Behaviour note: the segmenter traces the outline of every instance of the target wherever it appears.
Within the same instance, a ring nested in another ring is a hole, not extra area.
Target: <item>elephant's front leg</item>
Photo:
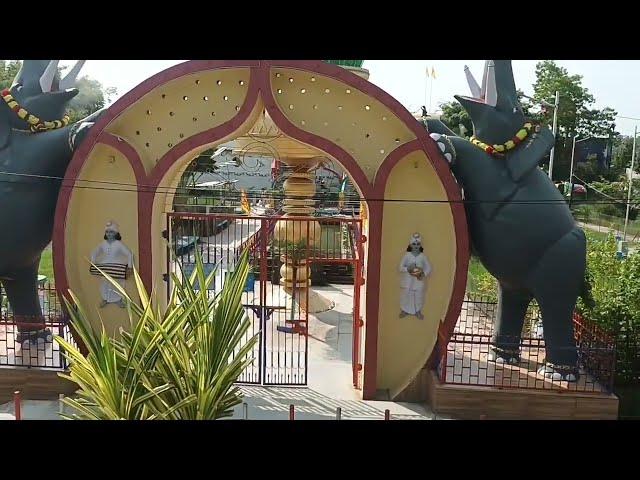
[[[520,290],[508,288],[499,283],[499,288],[498,309],[495,322],[493,338],[495,345],[492,352],[490,352],[489,359],[500,363],[517,364],[520,360],[520,345],[523,327],[528,307],[532,299],[532,294],[526,290]]]
[[[38,268],[40,259],[38,258],[34,265],[22,269],[9,272],[3,282],[8,298],[9,304],[13,312],[18,331],[16,340],[20,343],[28,339],[47,338],[51,338],[51,332],[46,329],[44,318],[42,314],[38,292],[37,283]]]

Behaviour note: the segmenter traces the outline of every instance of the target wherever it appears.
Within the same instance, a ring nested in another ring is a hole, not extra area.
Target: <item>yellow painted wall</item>
[[[392,170],[385,189],[385,200],[406,200],[402,202],[385,202],[382,233],[380,288],[380,312],[379,317],[377,389],[388,389],[392,398],[404,389],[424,365],[436,343],[439,323],[445,316],[453,289],[456,260],[456,240],[454,232],[453,217],[448,203],[423,203],[414,200],[446,200],[446,194],[434,170],[423,152],[414,152],[402,159]],[[413,232],[418,232],[422,235],[424,251],[433,269],[428,279],[425,306],[423,310],[424,321],[411,316],[399,318],[400,306],[400,279],[399,266]]]
[[[166,212],[173,212],[173,205],[174,193],[184,171],[195,156],[200,152],[217,146],[246,133],[255,123],[263,107],[263,100],[259,99],[245,123],[226,137],[218,140],[214,143],[203,145],[185,155],[174,163],[162,179],[157,193],[154,198],[152,225],[152,246],[153,264],[152,268],[153,288],[159,291],[166,291],[167,285],[163,280],[163,274],[167,273],[167,261],[168,257],[167,246],[167,240],[162,237],[162,231],[167,228],[167,221]],[[166,295],[159,295],[158,299],[161,306],[166,305]]]
[[[195,134],[221,125],[234,117],[245,101],[249,83],[250,73],[249,68],[227,68],[186,75],[159,86],[147,94],[126,110],[108,126],[107,131],[127,140],[139,153],[147,173],[151,171],[162,156],[174,146]]]
[[[369,180],[373,180],[379,166],[392,150],[416,138],[415,134],[391,111],[381,103],[357,89],[337,80],[324,76],[300,70],[276,68],[271,70],[270,75],[273,95],[282,112],[296,127],[332,141],[353,156]]]
[[[70,289],[78,296],[87,312],[94,328],[101,328],[101,316],[105,317],[105,326],[110,334],[116,333],[119,327],[128,325],[127,311],[111,304],[103,309],[98,308],[101,298],[99,289],[102,279],[89,273],[89,261],[91,253],[103,240],[105,225],[110,219],[116,221],[119,225],[123,243],[133,251],[136,269],[138,265],[138,224],[136,182],[133,171],[128,162],[118,151],[108,146],[98,144],[94,148],[80,174],[75,186],[93,188],[74,188],[67,215],[66,234],[66,252],[65,261]],[[135,281],[131,279],[126,281],[127,291],[135,296]]]
[[[388,389],[393,396],[401,391],[419,372],[435,345],[438,325],[446,313],[454,281],[456,242],[449,203],[385,202],[382,238],[379,329],[378,334],[378,389]],[[274,95],[286,117],[298,127],[335,142],[351,154],[372,182],[382,161],[395,148],[416,138],[412,132],[391,112],[374,100],[338,81],[296,70],[276,70],[271,72]],[[129,108],[108,127],[108,131],[129,141],[139,153],[148,174],[153,170],[157,160],[183,138],[217,125],[231,118],[242,103],[249,78],[249,69],[229,69],[187,76],[155,89]],[[91,313],[94,326],[100,327],[100,314],[104,315],[110,334],[127,325],[127,312],[111,305],[98,312],[100,279],[89,274],[88,256],[102,239],[105,223],[112,219],[119,223],[124,242],[133,252],[138,266],[138,218],[136,192],[112,191],[113,185],[105,184],[107,190],[75,188],[71,198],[66,227],[66,266],[71,289],[76,292]],[[162,180],[160,191],[154,198],[151,236],[153,257],[153,286],[159,293],[167,288],[161,277],[166,271],[167,245],[161,234],[166,227],[166,212],[171,211],[173,195],[167,191],[176,185],[185,167],[197,152],[223,143],[250,130],[262,108],[259,100],[248,121],[226,138],[215,140],[186,154],[173,165]],[[411,317],[398,319],[400,292],[398,267],[410,236],[415,231],[422,233],[426,253],[433,267],[429,281],[423,322]],[[391,172],[385,192],[385,199],[422,200],[446,200],[445,191],[424,153],[415,151],[402,160]],[[87,179],[133,185],[137,182],[127,160],[110,147],[96,144],[82,171],[78,184]],[[361,313],[365,317],[366,287],[362,289]],[[134,292],[133,280],[128,280],[128,291]],[[364,233],[368,236],[368,220],[364,221]],[[164,302],[165,294],[156,297]]]

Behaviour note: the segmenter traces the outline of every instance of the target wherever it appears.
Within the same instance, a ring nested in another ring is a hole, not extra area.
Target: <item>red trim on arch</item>
[[[64,236],[66,227],[66,214],[70,200],[71,193],[83,165],[83,161],[82,165],[78,163],[68,169],[59,195],[56,212],[55,226],[52,241],[54,267],[57,289],[65,295],[67,295],[69,287],[66,273],[65,262]],[[88,148],[89,143],[85,141],[77,153],[88,151],[84,156],[85,159],[96,144],[101,144],[109,146],[121,153],[127,160],[133,170],[137,186],[143,185],[146,177],[143,165],[138,152],[127,141],[103,130],[97,137],[94,144],[91,144],[91,149]],[[64,228],[58,228],[58,220],[59,210],[64,206]],[[67,180],[71,173],[74,180]]]
[[[108,132],[102,132],[98,138],[97,143],[107,145],[119,151],[128,161],[132,168],[138,185],[144,184],[146,177],[146,173],[141,159],[136,149],[124,139],[121,138]]]
[[[246,122],[258,101],[260,82],[255,68],[251,68],[245,99],[238,113],[230,120],[215,127],[188,137],[165,153],[151,173],[149,180],[150,189],[140,196],[139,206],[140,244],[140,254],[139,265],[140,275],[147,289],[151,291],[153,280],[152,276],[153,268],[152,243],[151,230],[152,230],[154,197],[158,187],[172,166],[186,154],[203,145],[214,142],[231,134]]]
[[[102,134],[108,125],[128,108],[154,89],[168,82],[189,74],[220,68],[238,68],[259,67],[261,62],[257,60],[242,61],[216,60],[199,60],[197,61],[187,61],[169,68],[149,78],[118,99],[95,123],[78,149],[74,154],[65,174],[65,178],[58,197],[54,222],[53,245],[54,269],[58,291],[67,296],[68,282],[65,266],[65,256],[64,249],[66,226],[66,216],[70,200],[71,193],[81,169],[90,153],[98,141],[98,137]]]
[[[284,134],[321,150],[336,158],[348,171],[364,196],[368,198],[372,190],[372,186],[365,174],[353,157],[346,151],[338,145],[327,139],[299,128],[291,122],[289,120],[280,109],[273,95],[270,78],[270,67],[260,70],[259,79],[260,86],[265,107],[275,124]]]
[[[450,325],[454,325],[461,306],[468,261],[468,239],[464,209],[460,201],[460,193],[446,163],[435,144],[424,129],[400,103],[381,89],[344,68],[319,61],[189,61],[170,68],[146,80],[118,100],[96,123],[74,156],[68,168],[58,201],[54,226],[54,266],[58,285],[65,294],[68,287],[64,258],[64,248],[67,212],[73,187],[83,165],[103,131],[113,120],[155,88],[179,77],[201,71],[223,68],[251,68],[251,78],[246,99],[238,115],[223,125],[186,139],[164,155],[148,179],[149,190],[139,195],[138,203],[140,228],[139,237],[140,272],[148,289],[152,279],[151,235],[152,209],[155,190],[173,163],[185,154],[201,145],[226,137],[244,123],[255,106],[260,92],[264,95],[266,107],[276,124],[285,134],[322,150],[336,158],[349,172],[365,197],[381,200],[384,194],[384,184],[394,165],[407,153],[414,150],[425,150],[450,199],[454,201],[451,205],[457,242],[457,260],[454,293],[443,325],[445,338]],[[306,70],[331,77],[351,86],[376,99],[389,109],[416,135],[417,139],[399,147],[388,155],[376,176],[374,186],[369,182],[361,168],[347,152],[332,142],[302,130],[291,124],[277,106],[271,90],[269,72],[272,67]],[[365,373],[364,398],[374,398],[376,391],[378,323],[378,302],[374,287],[379,288],[380,270],[379,261],[382,237],[382,223],[383,203],[379,201],[369,202],[370,219],[367,306],[367,323],[365,343]]]
[[[393,168],[403,158],[415,151],[421,151],[425,152],[443,184],[447,197],[450,201],[456,238],[456,269],[454,275],[454,283],[450,300],[445,316],[440,322],[436,344],[426,364],[433,367],[438,356],[438,352],[442,351],[452,334],[458,320],[466,288],[469,257],[469,243],[465,210],[462,201],[461,192],[447,166],[446,161],[433,141],[424,142],[421,134],[419,138],[398,147],[387,156],[379,169],[375,179],[374,190],[375,199],[384,198],[385,189],[388,178]],[[369,273],[370,282],[376,282],[375,287],[379,292],[379,264],[377,274],[374,279]],[[382,230],[382,214],[378,225],[374,225],[372,235]],[[365,359],[365,370],[370,362],[375,364],[376,359]],[[443,163],[446,170],[441,174]],[[377,244],[374,240],[371,244]]]

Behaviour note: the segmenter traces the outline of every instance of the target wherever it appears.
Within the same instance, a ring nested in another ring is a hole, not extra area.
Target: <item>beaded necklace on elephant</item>
[[[67,126],[70,120],[69,115],[64,115],[63,120],[43,121],[38,117],[29,113],[26,109],[22,108],[13,97],[8,89],[2,90],[2,97],[12,111],[14,111],[20,118],[28,123],[31,131],[35,133],[45,131],[57,129]]]
[[[501,155],[508,151],[513,149],[525,140],[532,130],[536,132],[536,133],[540,131],[540,126],[531,122],[528,122],[524,124],[523,128],[518,131],[514,137],[503,144],[499,144],[489,145],[483,142],[473,135],[471,138],[471,143],[488,153],[494,155]]]

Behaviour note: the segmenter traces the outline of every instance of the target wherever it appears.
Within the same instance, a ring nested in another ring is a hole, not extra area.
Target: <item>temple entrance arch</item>
[[[393,98],[364,79],[341,68],[318,61],[188,61],[153,76],[118,100],[96,124],[70,164],[58,202],[54,231],[54,264],[59,291],[73,290],[88,309],[100,303],[96,278],[90,276],[86,257],[101,238],[106,220],[117,220],[123,240],[128,245],[147,288],[158,287],[166,270],[166,246],[162,237],[171,193],[193,153],[221,144],[248,131],[265,108],[283,134],[327,154],[343,166],[366,201],[368,217],[364,223],[365,251],[362,311],[364,334],[362,366],[364,398],[374,398],[379,390],[385,390],[393,399],[413,381],[429,358],[435,358],[455,326],[464,294],[468,257],[468,241],[465,218],[459,190],[439,150],[416,120]],[[398,317],[400,295],[398,266],[412,233],[419,232],[433,268],[426,293],[424,319]],[[111,307],[100,314],[113,333],[125,323],[125,313]]]

